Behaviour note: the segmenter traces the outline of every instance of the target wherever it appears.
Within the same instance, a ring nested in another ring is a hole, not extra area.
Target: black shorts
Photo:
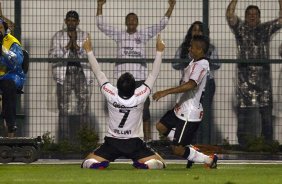
[[[155,155],[155,152],[147,146],[145,142],[139,138],[121,139],[114,138],[110,137],[106,137],[104,138],[105,142],[102,145],[95,150],[94,149],[94,154],[108,160],[112,162],[113,161],[118,158],[123,156],[124,157],[136,161],[143,158],[150,156]]]
[[[173,144],[176,145],[182,145],[184,146],[189,145],[191,144],[193,139],[195,136],[200,124],[200,122],[191,122],[182,120],[178,118],[175,114],[173,109],[168,111],[167,112],[160,120],[160,124],[161,122],[168,130],[169,131],[165,134],[168,135],[170,131],[174,128],[175,128],[175,132],[173,140]]]

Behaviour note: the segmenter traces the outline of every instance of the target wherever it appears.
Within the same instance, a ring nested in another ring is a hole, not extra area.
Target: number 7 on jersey
[[[124,115],[118,127],[119,128],[123,128],[127,119],[130,112],[130,110],[128,110],[120,109],[119,111],[120,113],[124,113]]]

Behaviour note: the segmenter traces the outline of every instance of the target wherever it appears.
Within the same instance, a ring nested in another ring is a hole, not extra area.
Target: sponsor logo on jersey
[[[148,89],[148,87],[145,88],[145,89],[134,95],[138,96],[142,96],[141,95],[146,93]]]
[[[109,89],[105,86],[103,86],[103,90],[108,93],[112,95],[116,95],[115,94],[113,91]]]
[[[123,47],[125,51],[126,50],[133,50],[135,48],[131,47]]]
[[[124,135],[130,135],[131,134],[131,130],[122,130],[114,129],[114,133]]]
[[[114,102],[113,105],[115,108],[133,108],[137,107],[137,105],[132,107],[128,107],[124,105],[119,104],[116,102]]]
[[[135,38],[135,43],[137,44],[141,44],[141,40],[140,37],[136,37],[138,38]]]
[[[124,53],[124,55],[132,57],[141,57],[141,52],[136,51],[132,50],[129,51],[125,50]]]

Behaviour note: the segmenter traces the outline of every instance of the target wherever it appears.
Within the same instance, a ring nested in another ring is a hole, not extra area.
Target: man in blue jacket
[[[4,119],[4,123],[8,130],[8,137],[13,137],[15,132],[17,128],[16,123],[16,101],[17,91],[22,89],[24,83],[26,78],[22,68],[23,58],[23,54],[21,45],[19,41],[15,37],[8,33],[8,24],[0,17],[0,50],[1,48],[0,57],[0,90],[2,93],[2,115]]]

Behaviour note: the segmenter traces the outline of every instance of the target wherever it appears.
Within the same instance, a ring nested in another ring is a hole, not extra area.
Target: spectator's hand
[[[103,6],[106,2],[106,0],[97,0],[98,6]]]
[[[168,94],[164,91],[159,91],[153,94],[153,100],[157,101],[161,98],[166,96]]]
[[[163,51],[165,48],[165,44],[161,38],[159,33],[157,37],[156,49],[157,51],[162,52],[163,52]]]
[[[80,48],[77,43],[77,32],[75,31],[70,31],[69,30],[68,35],[70,39],[70,40],[66,48],[68,49],[75,50],[73,51],[78,50],[80,49]]]
[[[175,6],[176,2],[176,0],[170,0],[168,1],[170,6],[171,7]]]
[[[91,51],[92,51],[91,40],[89,35],[88,35],[84,43],[83,42],[83,47],[87,53]]]
[[[72,42],[76,42],[77,40],[77,32],[75,31],[69,31],[68,34],[69,37]]]

